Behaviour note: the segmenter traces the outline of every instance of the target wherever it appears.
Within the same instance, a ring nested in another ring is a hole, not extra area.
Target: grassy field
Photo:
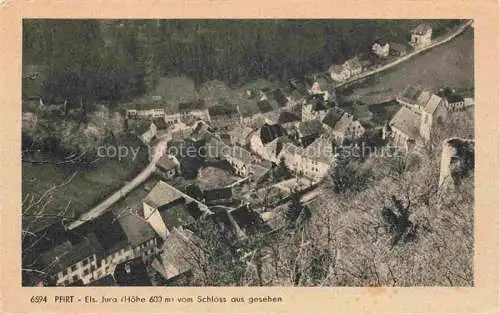
[[[336,92],[345,101],[359,101],[367,104],[371,104],[383,102],[396,95],[408,85],[417,85],[430,88],[439,88],[447,86],[455,88],[458,92],[465,92],[466,95],[470,95],[473,91],[474,87],[474,45],[473,30],[469,29],[456,38],[449,42],[426,52],[388,70],[375,75],[361,82],[346,88],[342,88]]]
[[[53,193],[50,203],[42,214],[47,216],[39,217],[33,216],[33,212],[26,213],[23,205],[24,226],[33,231],[39,230],[58,220],[56,216],[69,204],[68,210],[65,215],[70,217],[79,215],[100,202],[134,176],[147,164],[147,154],[140,155],[136,161],[111,159],[101,159],[95,163],[87,166],[65,165],[57,165],[50,163],[42,164],[22,163],[22,191],[23,199],[32,197],[36,200],[44,193],[54,185],[61,185],[72,179],[69,183],[56,189]]]

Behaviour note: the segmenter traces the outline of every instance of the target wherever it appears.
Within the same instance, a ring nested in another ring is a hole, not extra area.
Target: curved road
[[[334,88],[338,88],[375,74],[382,71],[386,70],[415,56],[434,47],[441,45],[451,40],[466,30],[474,22],[471,20],[469,20],[457,30],[449,35],[443,39],[432,43],[428,46],[421,48],[410,53],[394,61],[382,66],[381,67],[364,73],[360,75],[346,81],[336,84]]]
[[[161,139],[154,149],[154,153],[150,156],[151,160],[147,167],[142,171],[132,180],[111,195],[102,202],[82,215],[76,220],[65,227],[69,230],[76,228],[88,221],[92,220],[106,212],[108,208],[118,201],[123,197],[142,183],[153,174],[156,169],[156,163],[163,155],[166,149],[166,145],[169,139],[168,134],[166,137]]]

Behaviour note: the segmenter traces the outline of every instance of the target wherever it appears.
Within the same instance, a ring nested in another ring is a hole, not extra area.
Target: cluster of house
[[[46,236],[42,239],[51,239],[50,248],[40,254],[41,268],[47,275],[45,280],[39,285],[58,286],[132,286],[175,285],[192,275],[192,271],[198,261],[202,248],[196,244],[199,239],[193,226],[199,220],[207,217],[231,234],[234,240],[245,238],[257,224],[264,226],[260,217],[245,206],[234,208],[213,205],[224,204],[220,201],[229,198],[225,189],[218,189],[203,191],[190,196],[163,181],[158,181],[139,205],[132,209],[113,209],[75,229],[67,230],[60,223],[40,232]],[[205,203],[212,205],[209,209]]]
[[[409,48],[420,49],[432,44],[432,27],[427,24],[420,24],[411,31],[411,37],[408,45],[399,43],[391,43],[382,39],[374,41],[371,47],[371,53],[382,59],[389,57],[390,55],[398,57],[406,55]],[[366,65],[370,64],[370,62],[365,62],[356,57],[354,57],[347,60],[342,64],[333,65],[328,69],[331,79],[336,82],[342,82],[361,74],[366,69]]]
[[[448,88],[441,89],[435,93],[424,88],[420,88],[409,86],[400,94],[396,97],[396,101],[403,106],[383,128],[383,139],[389,140],[397,147],[407,151],[421,147],[430,141],[434,132],[439,125],[443,124],[451,112],[463,110],[473,105],[475,101],[471,98],[465,98],[455,92],[455,90]]]

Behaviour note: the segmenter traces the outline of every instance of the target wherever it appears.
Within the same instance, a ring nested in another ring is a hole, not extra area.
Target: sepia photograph
[[[22,105],[21,134],[22,216],[20,274],[23,287],[127,286],[163,287],[474,287],[475,148],[474,19],[39,19],[22,19]]]

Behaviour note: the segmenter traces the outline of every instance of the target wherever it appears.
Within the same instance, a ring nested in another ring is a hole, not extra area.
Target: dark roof
[[[88,286],[115,286],[117,285],[115,280],[113,276],[112,275],[108,275],[106,276],[101,278],[97,280],[91,282]]]
[[[302,137],[308,136],[310,135],[321,134],[323,131],[323,127],[321,122],[317,120],[307,120],[309,121],[304,121],[299,124],[299,130]]]
[[[110,253],[116,250],[128,245],[127,237],[122,227],[116,218],[112,211],[107,211],[96,219],[93,220],[90,226],[93,231],[96,235],[100,243],[104,249]]]
[[[80,242],[74,245],[69,240],[53,248],[49,251],[45,252],[40,255],[42,267],[47,268],[46,271],[52,274],[57,273],[82,260],[95,254],[97,255],[98,259],[103,256],[104,250],[97,237],[94,233],[89,233],[84,236]]]
[[[288,101],[286,96],[283,91],[284,90],[278,89],[276,89],[272,91],[272,92],[274,100],[282,107],[286,105]]]
[[[129,243],[133,248],[156,237],[156,232],[152,228],[150,224],[143,218],[142,204],[137,204],[140,206],[137,214],[127,213],[119,215],[118,221],[124,230]]]
[[[322,123],[327,125],[332,128],[334,128],[336,124],[341,118],[345,113],[346,112],[342,109],[338,107],[334,107],[329,109],[327,113],[322,122]]]
[[[171,230],[176,227],[183,226],[194,222],[194,218],[189,212],[187,206],[184,199],[181,199],[177,201],[166,206],[160,208],[159,212],[168,229]]]
[[[55,246],[50,250],[42,254],[42,263],[43,267],[51,266],[49,272],[58,272],[90,256],[94,253],[99,258],[122,248],[128,246],[128,240],[124,230],[112,211],[108,211],[97,218],[84,224],[74,229],[67,233],[67,241]],[[50,265],[58,258],[57,265]]]
[[[205,201],[212,201],[230,199],[232,198],[232,188],[228,187],[224,188],[217,188],[203,191]]]
[[[157,129],[166,129],[167,127],[167,125],[164,119],[160,117],[159,118],[155,118],[153,119],[153,123],[156,125]]]
[[[270,100],[265,99],[257,102],[257,107],[258,105],[259,110],[261,113],[265,113],[273,111],[274,109],[269,101]]]
[[[117,265],[115,269],[114,276],[116,283],[120,286],[152,286],[151,280],[149,276],[145,265],[141,257],[139,257],[123,263]]]
[[[197,101],[180,103],[179,104],[178,106],[179,112],[187,112],[195,110],[201,110],[205,108],[205,105],[203,100],[199,100]]]
[[[307,99],[307,104],[312,104],[312,110],[315,111],[323,111],[328,109],[331,107],[328,103],[328,102],[324,100],[324,94],[322,93],[320,94],[313,94],[308,96]]]
[[[130,121],[129,119],[129,131],[132,132],[137,135],[141,135],[143,134],[150,129],[151,125],[151,123],[150,121],[140,120],[132,120],[134,122],[130,123],[131,119]]]
[[[278,124],[281,124],[293,122],[300,121],[300,117],[297,115],[291,112],[287,111],[282,111],[279,116],[278,120]]]
[[[207,140],[211,138],[215,137],[215,135],[211,133],[212,130],[209,125],[204,122],[198,122],[198,123],[190,135],[190,136],[194,141]]]
[[[185,190],[185,193],[191,197],[197,200],[201,200],[203,197],[203,192],[199,186],[200,185],[195,184],[191,184],[187,186]]]
[[[278,124],[275,124],[271,125],[266,123],[261,127],[260,132],[260,138],[262,142],[264,145],[272,141],[277,138],[282,136],[286,134],[286,132],[284,128]]]
[[[251,209],[246,206],[242,206],[230,212],[238,225],[246,231],[255,230],[259,228],[264,227],[264,222],[260,215]]]

